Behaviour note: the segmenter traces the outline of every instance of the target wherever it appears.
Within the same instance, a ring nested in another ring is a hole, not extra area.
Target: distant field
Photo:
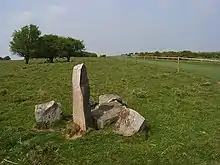
[[[214,81],[220,81],[220,63],[210,62],[204,62],[186,61],[180,60],[180,70],[187,72],[192,72],[201,76],[203,76],[211,79]],[[176,69],[178,65],[177,66],[177,61],[165,60],[138,60],[140,61],[144,61],[147,63],[155,64],[161,66],[171,67],[175,69]]]
[[[21,164],[98,164],[102,165],[107,164],[175,164],[173,165],[181,164],[220,164],[220,87],[217,83],[220,79],[220,65],[181,62],[181,69],[180,74],[176,74],[176,62],[164,61],[142,60],[106,58],[75,58],[74,62],[68,63],[63,62],[50,64],[39,61],[31,61],[29,65],[25,65],[23,61],[6,61],[0,62],[0,157],[0,163],[5,159]],[[65,122],[58,124],[54,132],[43,132],[37,133],[31,130],[34,124],[34,105],[54,99],[58,101],[62,104],[65,115],[70,115],[72,111],[71,99],[71,82],[72,66],[82,62],[86,63],[91,91],[91,96],[97,100],[99,95],[107,93],[115,93],[120,95],[128,102],[128,106],[134,108],[147,119],[151,128],[147,136],[142,133],[130,138],[123,137],[112,133],[110,127],[104,130],[94,131],[82,138],[72,141],[65,140],[61,134],[61,129],[65,126]],[[206,83],[211,81],[211,85]]]

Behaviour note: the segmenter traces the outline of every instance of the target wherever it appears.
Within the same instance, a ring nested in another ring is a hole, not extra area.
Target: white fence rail
[[[142,56],[144,57],[139,56],[138,58],[151,59],[161,59],[176,60],[188,60],[193,61],[208,62],[219,62],[220,64],[220,60],[210,59],[206,59],[196,58],[192,58],[178,57],[165,57],[151,56]]]

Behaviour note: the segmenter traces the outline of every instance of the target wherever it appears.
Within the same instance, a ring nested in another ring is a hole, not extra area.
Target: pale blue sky
[[[11,0],[3,1],[0,2],[0,19],[1,23],[0,38],[0,56],[10,55],[8,44],[11,35],[14,30],[19,28],[23,25],[31,23],[39,25],[43,33],[53,33],[66,36],[70,36],[84,40],[88,50],[99,53],[103,53],[111,55],[127,52],[132,52],[164,50],[174,50],[178,51],[184,49],[196,51],[220,51],[220,0],[61,0]]]

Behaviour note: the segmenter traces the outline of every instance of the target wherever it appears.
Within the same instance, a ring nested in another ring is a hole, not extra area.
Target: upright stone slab
[[[91,114],[91,110],[89,100],[90,97],[89,84],[86,69],[85,65],[84,64],[80,64],[75,66],[74,65],[72,78],[73,94],[73,121],[80,127],[81,131],[86,131],[88,127],[93,127],[92,122]]]

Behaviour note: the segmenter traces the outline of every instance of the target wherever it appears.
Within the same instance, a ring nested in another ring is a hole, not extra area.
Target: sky
[[[38,25],[43,34],[49,33],[72,37],[83,40],[86,46],[87,50],[101,54],[116,55],[128,52],[157,51],[162,51],[171,50],[178,51],[182,50],[201,51],[220,51],[220,0],[36,0],[9,0],[5,1],[1,0],[0,5],[0,56],[4,56],[8,55],[15,59],[18,58],[9,52],[9,41],[14,30],[20,29],[23,25],[30,24],[34,24]]]

